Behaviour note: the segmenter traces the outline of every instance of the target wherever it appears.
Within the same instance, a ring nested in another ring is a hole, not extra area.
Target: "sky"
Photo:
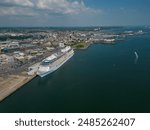
[[[125,26],[132,25],[136,26],[141,25],[150,25],[150,0],[0,0],[0,27],[39,27],[56,26],[54,27],[61,26]]]

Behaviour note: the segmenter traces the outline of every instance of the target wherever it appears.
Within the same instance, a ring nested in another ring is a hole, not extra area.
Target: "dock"
[[[10,95],[17,90],[27,83],[33,79],[36,75],[29,76],[27,75],[10,75],[6,77],[0,77],[0,102]]]

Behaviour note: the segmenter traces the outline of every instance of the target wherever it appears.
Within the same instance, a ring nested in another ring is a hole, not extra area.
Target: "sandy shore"
[[[10,76],[3,78],[5,77],[0,77],[0,101],[1,101],[14,92],[19,88],[21,87],[35,77],[35,74],[34,76],[20,75],[10,75]]]

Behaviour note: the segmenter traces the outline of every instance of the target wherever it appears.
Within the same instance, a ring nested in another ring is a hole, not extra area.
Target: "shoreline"
[[[0,103],[12,94],[22,87],[27,83],[31,81],[31,80],[37,76],[36,74],[32,75],[31,76],[26,73],[28,72],[23,71],[22,72],[18,74],[14,74],[5,76],[0,75]],[[84,46],[80,47],[74,47],[76,46],[72,47],[76,50],[85,50],[89,48],[93,43],[93,42],[89,43],[79,43],[75,45],[83,44],[82,45]]]
[[[10,75],[7,77],[0,76],[0,103],[6,98],[16,91],[27,83],[31,81],[32,79],[36,77],[36,74],[30,76],[26,73],[28,72],[23,71],[22,72],[18,74]],[[97,43],[90,41],[92,42],[81,42],[77,43],[71,47],[74,49],[77,50],[85,50],[87,49],[94,44],[98,44]],[[116,43],[114,42],[106,42],[104,43],[105,42],[99,44],[112,45]]]

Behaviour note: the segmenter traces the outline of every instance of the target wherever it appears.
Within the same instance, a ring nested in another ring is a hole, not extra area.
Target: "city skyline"
[[[57,26],[120,26],[135,25],[133,26],[142,25],[149,25],[150,21],[149,13],[150,11],[150,1],[148,0],[114,0],[116,1],[104,0],[91,0],[4,0],[0,2],[0,27],[34,27]]]

